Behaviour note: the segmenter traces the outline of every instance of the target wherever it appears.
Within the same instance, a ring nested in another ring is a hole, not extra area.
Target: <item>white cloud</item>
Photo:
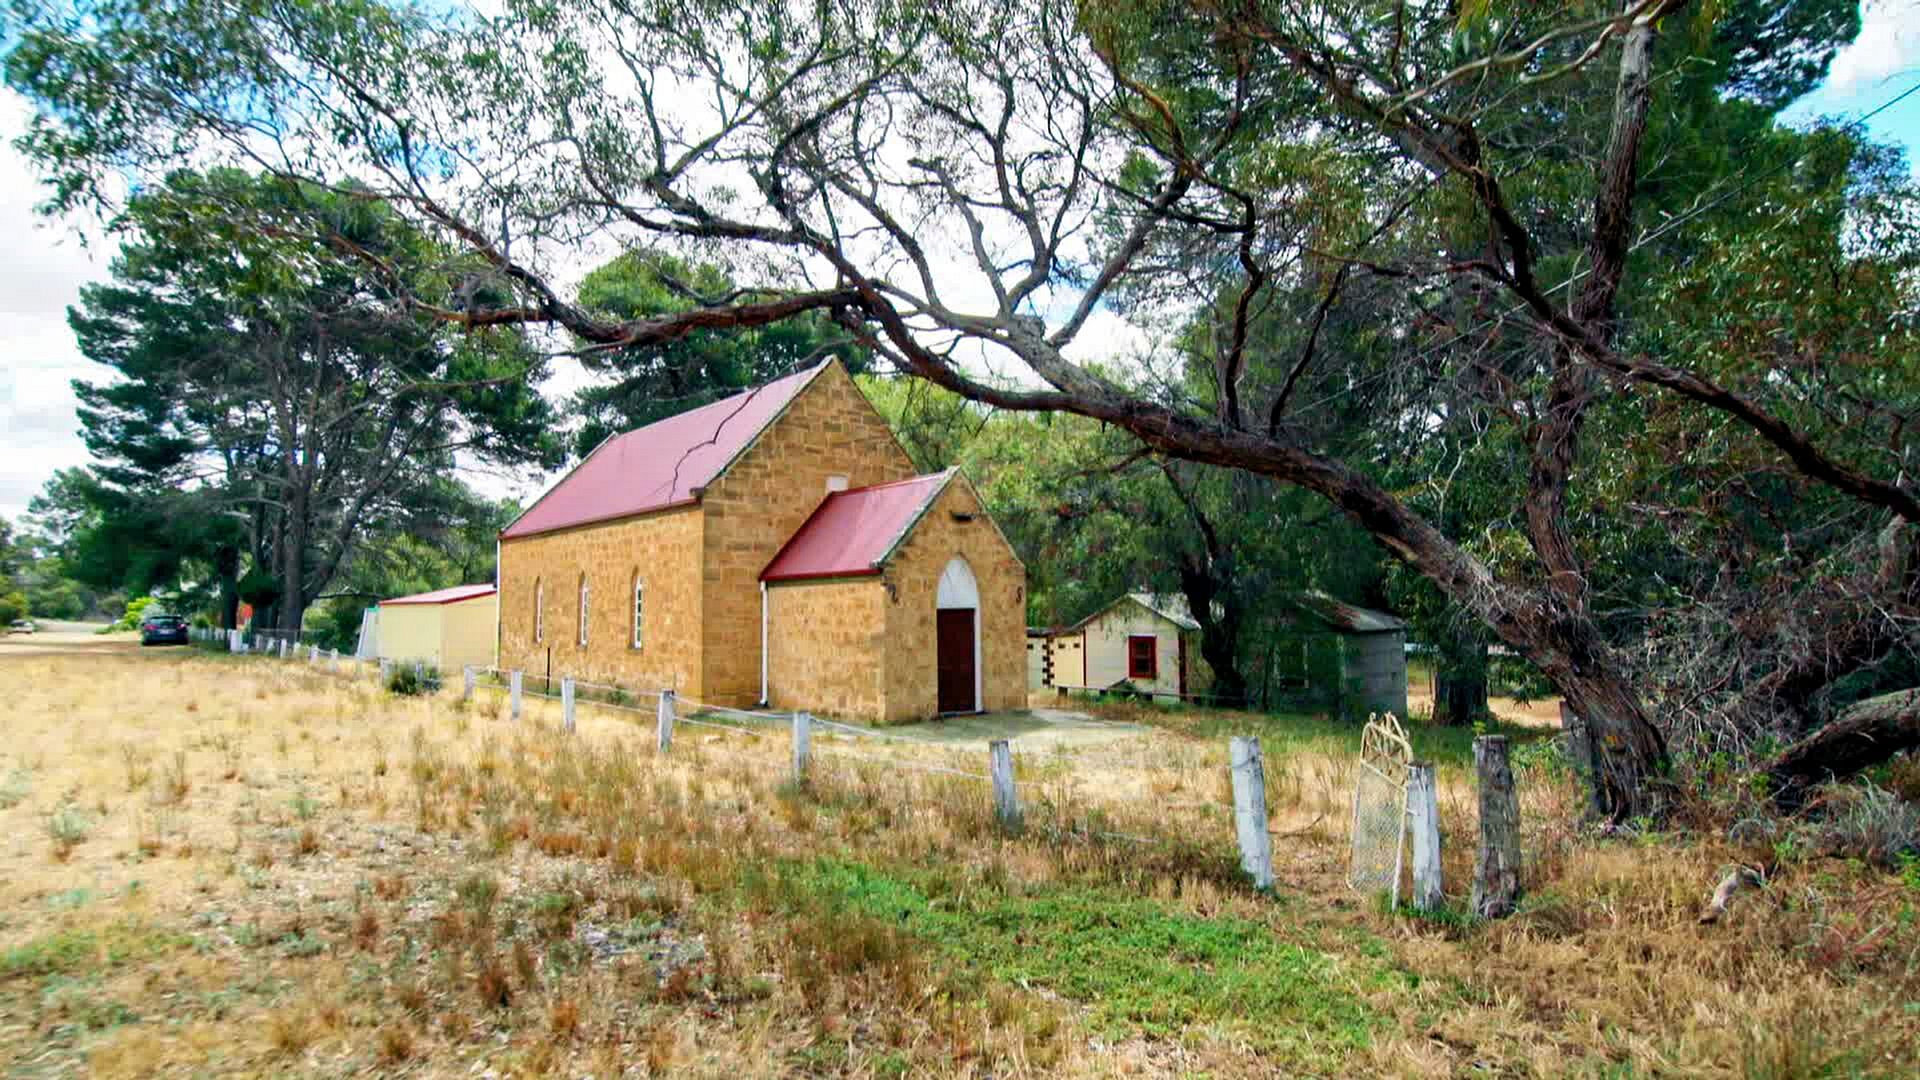
[[[80,285],[105,275],[105,254],[85,247],[71,228],[38,216],[33,209],[42,196],[33,170],[10,143],[25,127],[30,110],[16,95],[6,91],[0,97],[0,227],[0,236],[7,237],[8,257],[0,265],[0,515],[14,520],[57,469],[85,463],[88,455],[79,437],[71,380],[102,378],[109,370],[80,356],[65,320],[66,307],[78,300]]]
[[[1856,40],[1835,55],[1823,92],[1832,98],[1839,99],[1877,91],[1890,79],[1920,70],[1920,0],[1869,0],[1862,6],[1862,30]]]

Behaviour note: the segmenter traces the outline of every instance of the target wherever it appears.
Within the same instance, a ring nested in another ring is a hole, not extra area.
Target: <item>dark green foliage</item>
[[[745,390],[833,356],[855,372],[865,371],[868,354],[824,318],[805,316],[762,327],[698,335],[663,346],[612,353],[590,351],[581,358],[589,371],[611,377],[610,381],[586,387],[575,395],[569,410],[583,420],[574,440],[574,454],[583,457],[611,436]],[[582,280],[577,298],[581,306],[597,314],[623,320],[644,319],[721,302],[739,296],[739,288],[720,268],[653,251],[629,251],[595,269]]]
[[[240,598],[248,604],[258,609],[270,606],[279,599],[283,591],[279,582],[270,574],[257,566],[248,570],[238,582],[238,591]]]
[[[227,605],[246,599],[260,624],[296,630],[309,603],[330,585],[369,534],[435,536],[450,504],[472,501],[446,477],[459,453],[497,464],[558,464],[553,412],[533,389],[545,364],[513,331],[456,332],[413,307],[419,296],[467,293],[458,259],[377,202],[227,170],[204,174],[180,173],[132,199],[117,225],[125,239],[110,283],[87,286],[70,318],[83,354],[118,371],[117,380],[78,386],[84,435],[97,462],[92,472],[66,474],[45,498],[47,512],[59,516],[67,557],[94,582],[137,587],[216,584]]]
[[[406,696],[416,696],[437,693],[441,687],[441,676],[437,670],[422,664],[400,662],[395,664],[388,676],[386,688],[390,693]]]

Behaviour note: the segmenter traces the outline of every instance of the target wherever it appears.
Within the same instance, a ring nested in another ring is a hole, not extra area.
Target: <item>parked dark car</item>
[[[141,624],[141,639],[143,646],[168,643],[189,644],[189,632],[187,620],[177,615],[156,615],[147,617]]]

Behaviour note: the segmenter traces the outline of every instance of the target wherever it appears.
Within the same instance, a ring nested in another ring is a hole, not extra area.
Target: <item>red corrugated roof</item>
[[[835,493],[828,496],[768,565],[760,578],[768,582],[872,574],[954,474],[949,471]]]
[[[496,594],[496,587],[489,584],[463,585],[402,597],[379,601],[381,606],[407,605],[414,604],[447,604]]]
[[[503,540],[689,503],[716,478],[827,364],[823,363],[765,385],[608,439],[501,533]]]

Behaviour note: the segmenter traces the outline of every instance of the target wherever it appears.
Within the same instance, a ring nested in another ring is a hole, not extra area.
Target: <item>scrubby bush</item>
[[[1806,826],[1798,840],[1805,848],[1826,854],[1856,857],[1890,869],[1899,869],[1906,858],[1920,854],[1920,807],[1871,782],[1831,786],[1824,799],[1824,814]]]
[[[422,664],[396,664],[389,673],[386,686],[390,693],[411,696],[435,693],[441,688],[441,676],[437,670]]]
[[[138,628],[145,614],[156,602],[155,596],[147,595],[127,601],[124,614],[109,628],[116,631],[130,631]]]
[[[93,825],[92,820],[78,807],[69,802],[64,802],[46,817],[46,830],[55,847],[56,856],[63,859],[89,835]]]

